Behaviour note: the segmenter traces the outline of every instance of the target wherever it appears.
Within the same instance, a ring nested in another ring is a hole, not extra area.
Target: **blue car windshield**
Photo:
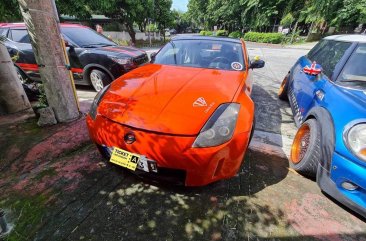
[[[366,64],[365,66],[366,60],[366,43],[364,44],[359,44],[359,45],[347,62],[338,78],[338,83],[344,86],[355,88],[363,90],[366,90]]]
[[[208,68],[224,70],[241,71],[245,69],[244,59],[242,46],[241,44],[227,41],[195,39],[197,40],[175,40],[170,42],[163,47],[155,57],[154,63],[158,64],[202,68]]]

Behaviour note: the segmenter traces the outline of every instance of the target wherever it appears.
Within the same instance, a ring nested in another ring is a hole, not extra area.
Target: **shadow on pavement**
[[[287,163],[281,159],[268,161],[268,157],[264,155],[259,155],[249,151],[238,175],[233,178],[214,183],[205,187],[195,188],[188,188],[158,183],[151,184],[116,166],[109,164],[99,173],[93,173],[93,177],[100,176],[95,184],[91,184],[92,180],[87,180],[79,185],[82,189],[89,186],[87,191],[76,190],[70,197],[78,197],[70,206],[55,214],[50,222],[44,226],[37,236],[38,240],[77,240],[81,239],[90,240],[232,240],[238,240],[268,236],[273,228],[280,226],[285,230],[289,228],[283,213],[280,209],[267,205],[263,205],[256,202],[256,194],[267,187],[281,181],[287,175]]]

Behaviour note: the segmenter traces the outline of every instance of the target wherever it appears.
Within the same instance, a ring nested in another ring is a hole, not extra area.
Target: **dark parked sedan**
[[[85,85],[92,85],[98,91],[123,74],[147,62],[148,58],[146,52],[132,47],[123,47],[118,45],[104,36],[85,26],[77,24],[61,24],[61,32],[66,44],[72,70],[76,84]],[[16,60],[15,64],[20,75],[26,74],[31,79],[36,81],[40,79],[38,68],[30,42],[29,36],[24,23],[7,23],[5,24],[0,24],[0,35],[7,37],[9,39],[5,43],[12,57],[16,56]]]

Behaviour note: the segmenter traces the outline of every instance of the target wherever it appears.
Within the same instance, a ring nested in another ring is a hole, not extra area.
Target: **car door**
[[[322,100],[326,94],[325,87],[332,80],[332,76],[334,72],[338,67],[343,57],[347,55],[346,52],[351,49],[352,43],[348,42],[335,41],[331,40],[324,40],[312,51],[310,51],[308,55],[301,58],[298,62],[297,72],[294,76],[293,92],[295,96],[297,104],[294,109],[295,109],[296,116],[295,117],[297,124],[301,123],[306,116],[313,105],[315,99]],[[309,66],[309,68],[314,61],[318,64],[320,64],[323,70],[322,73],[317,76],[309,75],[303,72],[304,67]]]
[[[16,43],[12,44],[14,47],[9,50],[10,56],[15,58],[15,62],[17,66],[21,68],[32,80],[40,81],[40,75],[38,67],[30,41],[30,38],[27,29],[23,28],[10,28],[8,32],[8,38]]]

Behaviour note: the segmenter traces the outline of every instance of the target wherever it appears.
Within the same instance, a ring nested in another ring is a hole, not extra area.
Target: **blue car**
[[[296,170],[306,176],[314,177],[322,190],[357,213],[366,218],[366,35],[338,35],[324,38],[305,56],[301,57],[290,70],[284,79],[277,96],[283,100],[289,100],[296,124],[299,128],[293,142],[290,158],[290,165]]]

